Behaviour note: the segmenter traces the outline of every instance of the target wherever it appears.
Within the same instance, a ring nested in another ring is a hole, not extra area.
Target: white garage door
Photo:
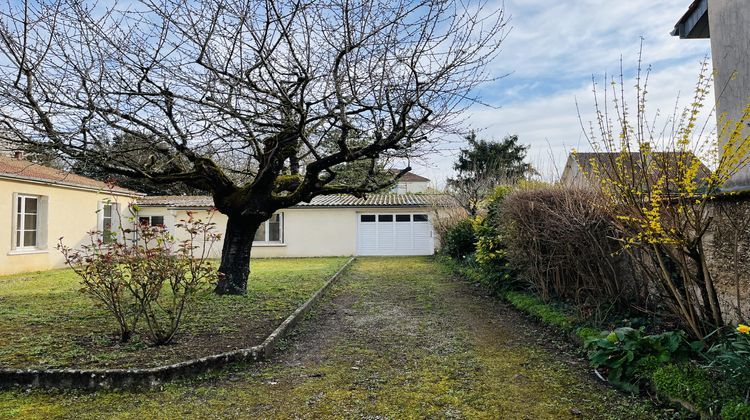
[[[387,213],[371,214],[363,213],[358,215],[357,255],[432,255],[434,251],[433,232],[431,221],[427,213]]]

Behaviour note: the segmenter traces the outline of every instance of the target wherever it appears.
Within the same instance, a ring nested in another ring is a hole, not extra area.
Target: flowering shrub
[[[214,232],[214,224],[197,219],[189,212],[187,220],[182,220],[175,226],[186,239],[178,240],[165,227],[136,224],[135,229],[121,229],[121,239],[104,244],[101,232],[90,232],[91,243],[76,251],[64,245],[61,238],[58,248],[63,254],[67,263],[82,279],[82,292],[87,294],[103,305],[118,322],[121,341],[127,341],[135,330],[140,319],[145,319],[147,339],[157,345],[171,342],[194,296],[202,290],[208,290],[217,280],[216,270],[207,258],[213,245],[221,236]]]
[[[647,74],[643,74],[639,63],[635,93],[637,100],[636,107],[628,103],[623,75],[618,82],[611,81],[611,94],[605,92],[604,97],[595,89],[595,116],[585,133],[592,149],[598,153],[587,159],[581,154],[577,156],[580,168],[594,183],[605,198],[602,203],[612,216],[611,220],[624,251],[638,262],[642,275],[654,281],[655,293],[672,314],[680,319],[687,332],[695,338],[700,338],[724,324],[724,314],[715,282],[716,275],[708,265],[708,233],[714,222],[712,202],[739,170],[750,162],[750,139],[745,130],[750,119],[749,103],[733,122],[721,115],[716,131],[708,129],[713,121],[713,114],[702,114],[712,83],[707,64],[704,60],[691,104],[684,107],[675,106],[675,113],[671,117],[671,129],[657,130],[651,116],[646,114]],[[706,159],[711,170],[701,162]]]

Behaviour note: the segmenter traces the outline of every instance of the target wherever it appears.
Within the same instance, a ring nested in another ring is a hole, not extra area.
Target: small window
[[[381,222],[393,222],[393,215],[379,215],[378,217],[378,221]]]
[[[281,242],[281,214],[274,214],[268,222],[268,242]]]
[[[165,227],[164,220],[164,216],[142,216],[138,218],[141,225],[150,226],[156,226]]]
[[[407,214],[400,214],[395,216],[396,218],[396,222],[410,222],[411,220],[411,216]]]
[[[276,214],[272,215],[270,219],[261,224],[255,234],[254,239],[255,243],[284,243],[283,232],[283,215],[281,212]]]
[[[25,196],[19,195],[17,198],[16,208],[17,212],[16,225],[16,233],[15,244],[16,248],[34,248],[37,246],[38,220],[38,202],[39,198],[34,196]]]
[[[426,214],[413,214],[414,222],[427,222],[428,220],[428,215]]]
[[[102,208],[102,239],[104,243],[109,243],[113,242],[114,238],[112,227],[113,209],[113,205],[110,203],[105,203]]]
[[[375,215],[361,215],[360,219],[362,223],[363,222],[375,222],[376,218],[375,219]]]

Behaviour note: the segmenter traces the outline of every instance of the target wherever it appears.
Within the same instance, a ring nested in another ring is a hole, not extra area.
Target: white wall
[[[429,187],[429,182],[405,182],[401,181],[403,182],[399,182],[393,187],[392,192],[399,194],[414,193],[423,193],[427,191]]]
[[[127,212],[128,205],[134,200],[130,197],[120,196],[114,197],[107,192],[102,192],[47,185],[39,183],[0,179],[0,275],[32,271],[39,271],[65,267],[62,254],[55,248],[61,236],[66,246],[77,248],[90,242],[87,233],[98,229],[98,209],[104,200],[117,200],[123,213]],[[13,200],[14,194],[22,194],[46,197],[47,211],[45,228],[46,244],[42,244],[37,250],[22,252],[13,250],[13,220],[15,213]],[[128,217],[123,214],[123,224]]]
[[[431,212],[431,209],[397,208],[292,208],[279,211],[283,214],[284,244],[257,244],[253,246],[252,257],[257,258],[282,257],[350,256],[356,254],[357,224],[358,213],[398,213]],[[176,210],[163,207],[142,207],[139,216],[154,215],[165,215],[165,224],[179,239],[180,231],[174,227],[174,223],[187,217],[187,209]],[[216,223],[217,232],[224,234],[226,227],[227,219],[224,214],[214,213],[211,221]],[[219,259],[223,243],[219,242],[214,245],[210,256]],[[191,210],[198,219],[209,220],[209,213],[205,210]]]

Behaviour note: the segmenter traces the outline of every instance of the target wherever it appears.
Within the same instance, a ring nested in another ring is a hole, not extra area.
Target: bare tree
[[[101,4],[70,0],[42,1],[8,2],[1,13],[0,46],[0,101],[5,133],[23,145],[49,147],[68,159],[91,161],[114,173],[165,184],[177,181],[210,192],[219,211],[228,216],[217,293],[241,294],[246,290],[252,240],[257,227],[277,210],[325,194],[364,194],[391,184],[410,168],[384,181],[377,175],[377,160],[389,156],[409,157],[427,149],[436,132],[456,125],[458,113],[479,99],[473,93],[478,85],[494,78],[486,65],[496,56],[506,31],[503,9],[491,9],[482,1],[469,4],[454,0],[378,1],[354,0],[266,0],[144,0],[106,8]],[[113,137],[126,134],[143,140],[145,159],[131,160],[108,152]],[[372,168],[355,181],[341,182],[337,174],[354,164],[368,163]]]
[[[477,174],[475,176],[463,178],[460,183],[449,183],[446,189],[447,194],[454,198],[459,205],[465,210],[469,217],[474,217],[478,215],[480,207],[487,196],[497,185],[511,185],[510,181],[500,184],[494,177]]]

